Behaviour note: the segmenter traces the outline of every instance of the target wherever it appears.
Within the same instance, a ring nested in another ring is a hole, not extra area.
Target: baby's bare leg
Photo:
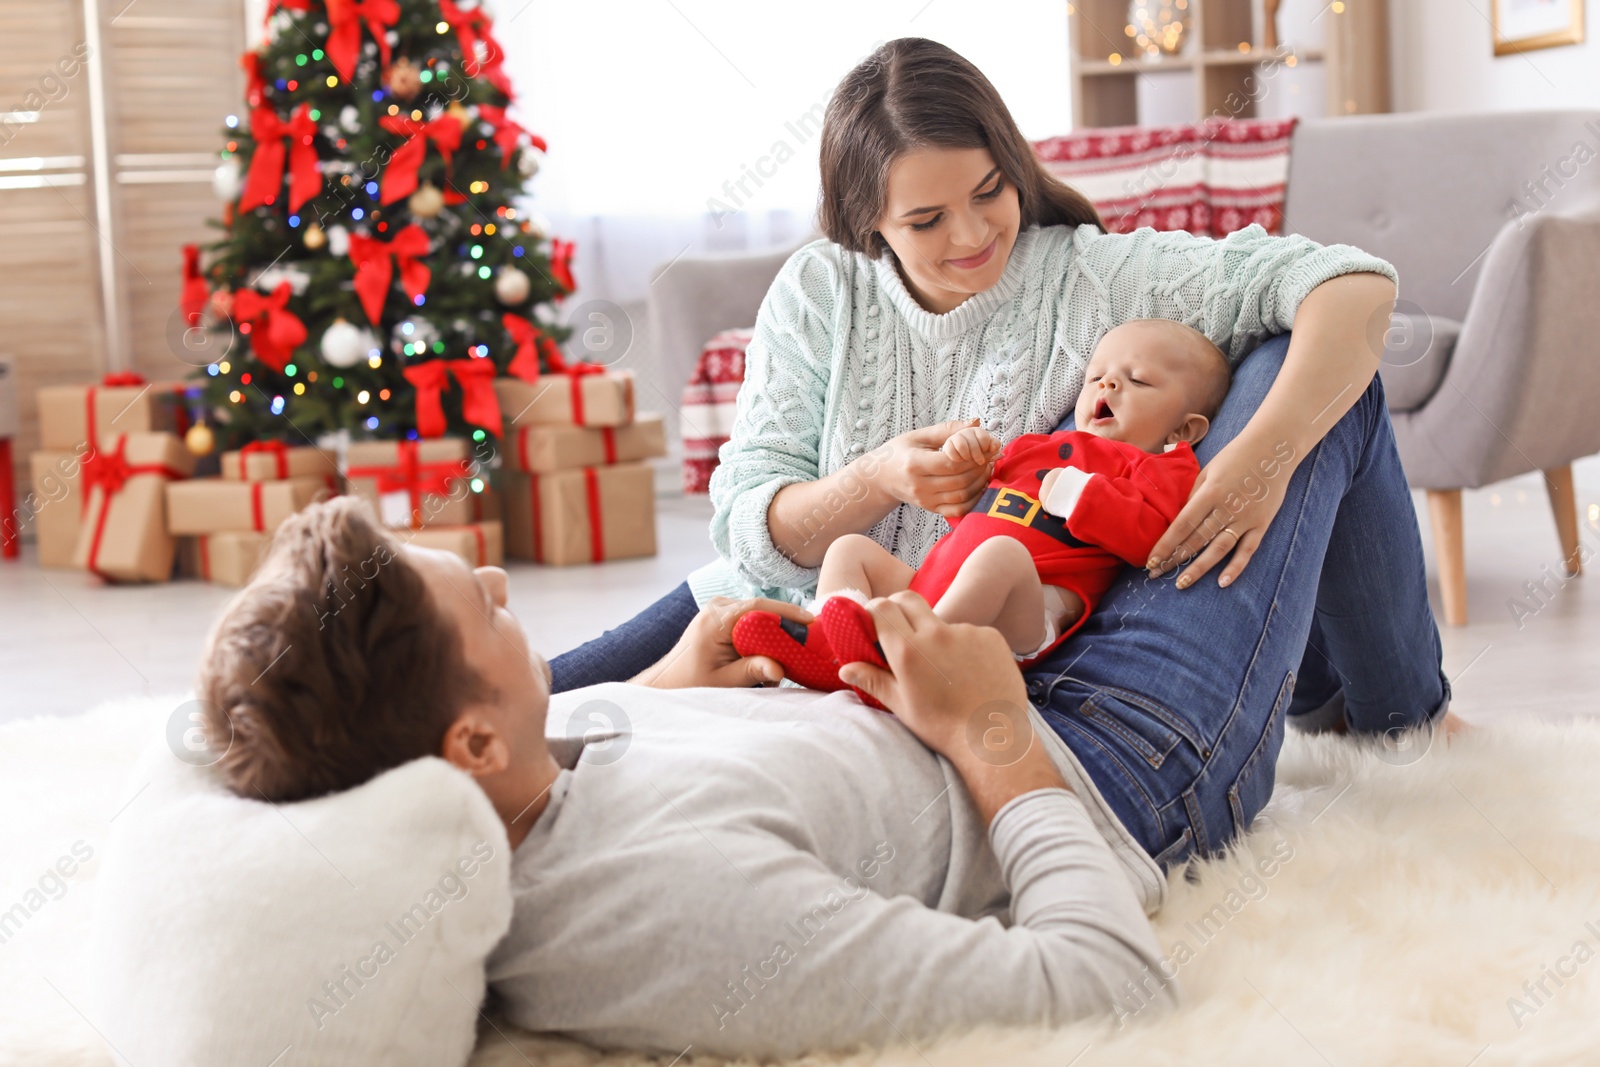
[[[992,626],[1001,631],[1014,653],[1024,654],[1035,650],[1045,638],[1045,628],[1043,587],[1028,549],[1018,539],[996,535],[978,546],[963,563],[955,578],[934,609],[936,615],[950,622],[961,622]]]
[[[839,538],[828,547],[820,571],[817,592],[818,599],[846,589],[856,589],[871,597],[885,596],[908,589],[914,573],[913,568],[898,559],[870,538],[859,534],[848,534]]]

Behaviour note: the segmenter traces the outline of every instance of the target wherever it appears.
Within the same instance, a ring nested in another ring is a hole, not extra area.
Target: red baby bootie
[[[848,596],[836,595],[825,600],[818,612],[816,629],[824,630],[838,666],[853,662],[864,662],[888,670],[888,664],[877,642],[875,624],[864,606]],[[856,686],[849,686],[867,706],[885,711],[889,710],[868,693]]]
[[[815,624],[808,626],[782,617],[771,611],[749,611],[739,618],[735,625],[732,636],[734,646],[741,656],[766,656],[778,662],[784,669],[786,677],[808,688],[832,692],[846,687],[837,674],[837,665],[822,626]]]

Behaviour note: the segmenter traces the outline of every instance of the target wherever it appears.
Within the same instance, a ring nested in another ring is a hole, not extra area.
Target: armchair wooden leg
[[[1568,577],[1576,577],[1582,573],[1581,560],[1579,549],[1577,507],[1571,465],[1543,471]]]
[[[1441,598],[1446,624],[1454,627],[1467,624],[1467,608],[1461,490],[1452,490],[1428,490],[1427,495],[1439,574]]]

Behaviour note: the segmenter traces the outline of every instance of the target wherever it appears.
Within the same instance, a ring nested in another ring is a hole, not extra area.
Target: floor
[[[1600,717],[1600,559],[1580,579],[1562,579],[1555,531],[1541,481],[1529,475],[1465,495],[1471,623],[1443,631],[1445,669],[1454,681],[1457,710],[1473,722],[1529,714],[1547,718]],[[180,693],[191,683],[208,626],[233,591],[193,581],[141,587],[107,587],[78,572],[42,570],[33,564],[30,546],[20,562],[0,562],[0,722],[41,714],[68,715],[83,712],[103,701],[138,693]],[[660,554],[654,558],[589,567],[554,568],[515,563],[510,569],[511,602],[535,647],[548,655],[563,651],[632,616],[714,555],[705,532],[711,509],[704,498],[664,497],[659,504]],[[1600,557],[1600,457],[1575,465],[1582,542],[1592,556]],[[1416,500],[1426,539],[1426,508],[1419,493]]]

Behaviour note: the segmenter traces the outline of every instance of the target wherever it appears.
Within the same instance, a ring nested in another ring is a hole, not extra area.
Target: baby
[[[922,595],[945,621],[991,625],[1005,636],[1018,660],[1026,664],[1043,657],[1080,626],[1125,564],[1145,566],[1153,547],[1184,505],[1200,470],[1191,446],[1202,438],[1228,389],[1231,373],[1222,352],[1199,332],[1175,321],[1152,319],[1124,323],[1104,335],[1090,359],[1075,411],[1075,430],[1022,436],[1004,447],[978,426],[957,431],[943,445],[947,456],[978,466],[994,463],[990,486],[966,514],[948,520],[953,530],[936,544],[916,571],[864,535],[845,535],[829,546],[819,575],[817,623],[809,628],[754,612],[742,618],[734,636],[740,653],[770,655],[784,665],[789,677],[812,688],[839,689],[838,666],[858,660],[884,665],[865,600],[909,589]]]

